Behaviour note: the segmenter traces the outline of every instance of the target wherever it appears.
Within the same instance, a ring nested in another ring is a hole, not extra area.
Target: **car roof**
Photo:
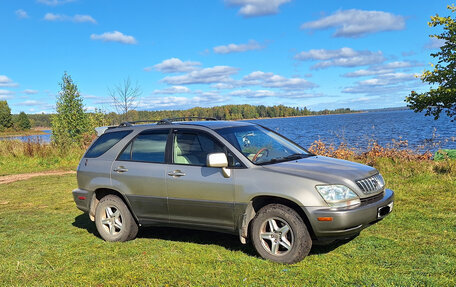
[[[156,123],[143,124],[133,125],[125,125],[125,124],[117,126],[102,127],[96,128],[98,134],[101,135],[101,134],[111,132],[123,130],[140,129],[145,130],[143,129],[156,128],[166,128],[170,126],[180,125],[191,126],[200,126],[208,128],[214,130],[225,128],[236,127],[249,126],[253,126],[256,124],[245,121],[236,121],[214,120],[209,120],[205,121],[176,121],[165,123],[158,124]]]
[[[224,121],[218,120],[216,121],[194,121],[178,122],[174,122],[174,124],[190,125],[194,125],[203,126],[212,129],[218,129],[230,127],[252,126],[255,124],[244,121]]]

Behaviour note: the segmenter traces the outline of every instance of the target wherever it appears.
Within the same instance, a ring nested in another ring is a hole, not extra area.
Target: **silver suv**
[[[384,188],[384,180],[375,168],[352,162],[314,155],[290,140],[262,126],[253,123],[204,119],[193,121],[187,118],[163,120],[152,124],[123,123],[119,126],[98,128],[99,138],[88,148],[77,169],[78,189],[72,191],[77,207],[88,214],[95,223],[100,236],[107,241],[127,241],[135,238],[139,227],[161,225],[224,232],[238,235],[242,244],[250,240],[261,257],[281,263],[294,263],[303,259],[309,252],[313,243],[324,242],[350,238],[357,235],[363,229],[381,220],[392,211],[394,192]]]

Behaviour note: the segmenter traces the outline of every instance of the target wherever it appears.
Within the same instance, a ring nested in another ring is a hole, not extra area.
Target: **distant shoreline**
[[[355,111],[357,112],[341,113],[322,114],[310,115],[293,116],[277,117],[260,117],[256,118],[240,119],[233,119],[229,121],[236,121],[255,120],[273,119],[292,118],[310,117],[319,116],[324,116],[337,115],[356,114],[369,113],[366,111]]]
[[[41,127],[37,127],[26,131],[12,131],[0,132],[0,137],[4,138],[15,137],[29,136],[40,135],[44,135],[49,134],[43,131],[44,130],[49,130],[50,128]]]

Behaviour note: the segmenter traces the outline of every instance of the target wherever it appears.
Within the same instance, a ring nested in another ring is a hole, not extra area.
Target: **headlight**
[[[357,194],[355,194],[352,190],[347,187],[343,185],[319,185],[315,187],[319,193],[328,204],[329,206],[334,207],[346,207],[358,204],[360,204],[360,200]]]

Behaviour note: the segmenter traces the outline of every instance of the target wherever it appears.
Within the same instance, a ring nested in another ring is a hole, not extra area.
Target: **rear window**
[[[120,131],[118,132],[112,132],[101,135],[90,148],[87,152],[85,156],[87,158],[95,158],[100,156],[106,152],[126,136],[132,132],[130,131]]]

